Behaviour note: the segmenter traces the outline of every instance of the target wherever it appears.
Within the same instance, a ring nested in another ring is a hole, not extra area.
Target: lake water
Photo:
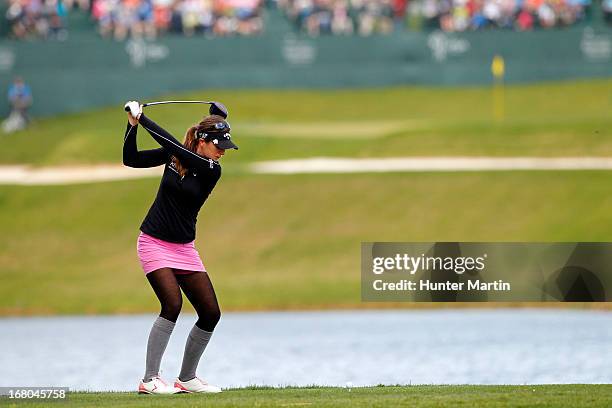
[[[612,313],[600,311],[506,309],[496,310],[296,312],[225,313],[198,368],[198,375],[223,388],[253,385],[316,385],[440,384],[612,383]],[[0,386],[67,386],[74,390],[134,390],[144,371],[145,349],[149,330],[156,315],[134,315],[130,316],[0,318],[0,345],[2,352],[0,368]],[[180,315],[162,363],[162,376],[170,381],[178,374],[185,340],[196,319],[195,315]]]

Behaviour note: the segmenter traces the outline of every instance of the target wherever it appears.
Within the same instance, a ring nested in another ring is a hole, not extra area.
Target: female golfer
[[[123,163],[127,166],[139,168],[165,165],[164,171],[156,198],[140,227],[141,232],[137,241],[138,256],[147,278],[161,304],[161,313],[154,322],[148,338],[145,374],[138,387],[139,393],[158,394],[168,394],[180,392],[221,392],[220,388],[209,384],[196,376],[196,368],[220,317],[220,311],[211,281],[194,245],[196,221],[198,212],[210,194],[221,175],[219,160],[227,149],[239,149],[231,140],[229,125],[222,116],[210,115],[187,130],[184,143],[179,143],[173,136],[142,114],[142,106],[136,101],[127,102],[128,121],[123,148]],[[187,339],[180,373],[173,386],[164,382],[159,374],[161,360],[182,306],[181,288],[197,312],[198,318]],[[138,151],[136,138],[138,123],[162,146],[158,149]]]

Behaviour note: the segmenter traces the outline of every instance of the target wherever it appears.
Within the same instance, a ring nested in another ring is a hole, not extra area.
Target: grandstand
[[[161,35],[208,36],[252,36],[282,29],[314,37],[324,35],[384,35],[399,31],[442,30],[446,32],[455,32],[497,29],[525,31],[566,27],[593,21],[593,5],[590,0],[285,0],[29,0],[6,0],[3,12],[6,23],[0,34],[16,39],[44,39],[65,40],[71,32],[95,32],[102,37],[121,41],[131,37],[155,38]],[[601,7],[605,17],[597,16],[598,22],[611,21],[612,0],[605,0]]]

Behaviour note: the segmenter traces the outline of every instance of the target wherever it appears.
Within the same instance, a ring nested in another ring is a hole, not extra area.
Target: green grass
[[[226,407],[394,407],[402,406],[419,408],[432,407],[522,407],[537,408],[556,407],[588,408],[607,407],[612,406],[612,385],[538,385],[536,386],[411,386],[397,387],[385,386],[347,389],[343,388],[290,388],[278,389],[262,388],[229,390],[217,395],[204,395],[188,394],[165,396],[138,395],[134,393],[71,393],[67,401],[60,404],[63,407],[96,407],[101,406],[124,407],[190,407],[203,406]],[[33,402],[8,404],[9,407],[30,406],[47,406],[47,404]]]
[[[359,253],[361,241],[612,241],[612,201],[609,172],[509,172],[266,176],[242,174],[242,166],[257,160],[326,155],[364,157],[420,155],[473,155],[612,156],[610,79],[507,87],[505,94],[505,119],[493,119],[493,91],[488,88],[441,88],[407,87],[381,89],[318,91],[274,90],[210,91],[179,95],[184,99],[211,97],[224,101],[230,108],[234,135],[242,148],[224,158],[224,177],[199,217],[197,245],[210,272],[224,310],[361,307],[359,285]],[[157,302],[142,273],[136,257],[135,242],[139,225],[156,193],[158,179],[84,185],[37,187],[0,186],[0,263],[1,267],[0,314],[149,312],[157,310]],[[121,148],[126,119],[121,105],[78,114],[38,120],[25,132],[1,136],[0,163],[48,165],[121,161]],[[150,107],[149,115],[178,136],[202,114],[201,106]],[[144,131],[139,140],[144,148],[156,145]]]
[[[426,155],[492,155],[496,156],[529,155],[556,156],[579,155],[608,156],[612,154],[612,129],[610,88],[612,80],[592,80],[508,87],[500,97],[504,102],[505,117],[501,119],[494,119],[494,91],[487,87],[459,88],[406,87],[358,90],[214,90],[166,96],[187,99],[213,98],[224,101],[230,108],[234,136],[242,150],[228,154],[226,162],[231,163],[270,159],[297,158],[324,155],[330,156],[373,157]],[[0,163],[28,163],[40,165],[111,162],[119,162],[126,117],[120,105],[83,113],[36,120],[28,130],[12,135],[0,135],[4,147],[0,151]],[[147,108],[147,114],[182,140],[186,128],[199,119],[204,110],[198,105],[168,105]],[[146,132],[142,132],[142,147],[156,146]]]
[[[210,273],[223,309],[234,310],[359,307],[368,306],[360,302],[360,241],[612,241],[612,196],[610,192],[610,172],[580,172],[508,172],[269,176],[226,174],[200,213],[196,244]],[[0,264],[3,268],[0,289],[0,314],[157,312],[158,304],[141,271],[136,254],[136,240],[139,225],[156,193],[158,179],[149,179],[84,185],[24,187],[0,186]]]

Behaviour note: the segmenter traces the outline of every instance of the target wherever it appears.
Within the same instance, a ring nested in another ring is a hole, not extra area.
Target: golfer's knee
[[[220,309],[218,307],[213,309],[207,310],[198,314],[198,320],[196,324],[200,329],[211,332],[214,330],[220,319],[221,315]]]
[[[176,298],[171,299],[164,301],[161,305],[161,309],[160,316],[164,317],[164,318],[173,322],[176,322],[180,313],[182,306],[182,300],[181,296]]]
[[[209,318],[210,320],[211,325],[213,325],[213,328],[217,325],[221,317],[221,312],[219,308],[216,308],[211,314]]]

